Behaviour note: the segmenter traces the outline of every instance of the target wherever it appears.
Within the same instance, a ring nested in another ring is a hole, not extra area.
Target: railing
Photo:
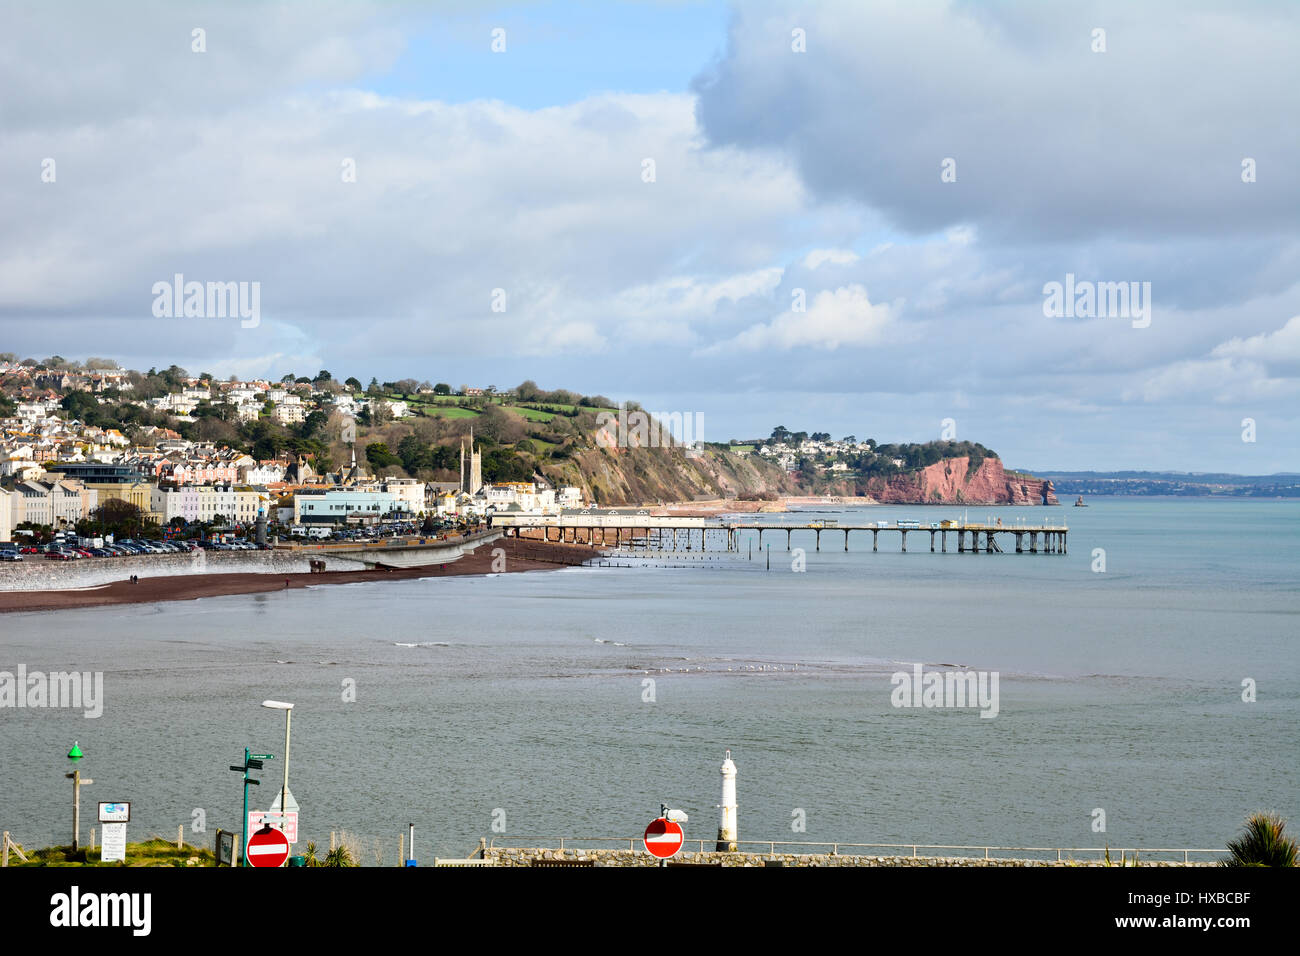
[[[281,542],[276,545],[278,550],[287,550],[292,552],[307,551],[323,551],[327,553],[334,551],[357,551],[428,547],[429,546],[450,546],[485,537],[497,533],[494,529],[465,534],[455,533],[448,535],[405,536],[379,539],[370,539],[347,541],[297,541]]]
[[[800,854],[822,853],[832,855],[873,855],[908,856],[912,858],[958,856],[974,859],[997,860],[1044,859],[1040,857],[1021,857],[1000,855],[1014,853],[1055,854],[1056,863],[1073,860],[1075,854],[1095,855],[1098,862],[1119,853],[1118,865],[1128,865],[1143,859],[1161,863],[1153,855],[1181,854],[1184,865],[1192,862],[1191,854],[1210,854],[1221,857],[1227,852],[1223,849],[1188,848],[1096,847],[1019,847],[997,846],[856,843],[842,842],[746,841],[734,841],[738,852],[762,853],[762,849],[746,851],[746,847],[766,848],[766,854],[775,856],[778,852]],[[617,849],[626,844],[628,850],[634,851],[643,846],[641,837],[585,837],[520,836],[516,837],[493,837],[488,843],[488,849],[504,848],[548,847],[560,849],[594,849],[574,845],[590,843],[618,844]],[[718,840],[691,839],[683,841],[682,852],[712,852]],[[911,850],[906,854],[852,853],[856,850]],[[923,850],[962,851],[958,853],[919,853]],[[513,847],[497,846],[499,840],[509,840]]]

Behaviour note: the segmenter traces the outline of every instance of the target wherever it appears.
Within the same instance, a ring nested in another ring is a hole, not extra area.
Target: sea
[[[416,860],[467,856],[482,840],[537,846],[596,839],[634,841],[664,805],[687,813],[686,838],[713,847],[726,751],[737,765],[739,839],[762,842],[1073,848],[1222,848],[1254,810],[1278,811],[1300,831],[1300,506],[1295,501],[1093,497],[1087,508],[831,506],[735,519],[772,526],[835,521],[823,533],[785,532],[740,533],[738,550],[685,553],[612,557],[603,567],[330,586],[180,603],[0,615],[0,670],[103,672],[102,716],[70,708],[0,708],[0,826],[27,848],[70,842],[72,806],[70,747],[81,748],[83,842],[101,801],[131,803],[130,842],[156,835],[209,846],[217,829],[241,830],[243,749],[272,754],[249,793],[252,807],[263,810],[282,786],[285,716],[262,701],[293,702],[288,785],[300,807],[298,853],[346,836],[367,865],[397,865],[400,839],[414,823]],[[839,526],[905,518],[1068,524],[1068,554],[1017,553],[985,554],[930,553],[928,531],[911,532],[903,554],[896,533],[851,532],[847,552]],[[970,706],[901,706],[899,688],[919,664],[924,672],[977,671],[997,678],[997,716]]]

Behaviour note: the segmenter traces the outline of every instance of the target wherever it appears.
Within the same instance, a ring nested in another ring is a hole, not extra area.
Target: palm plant
[[[1243,866],[1292,867],[1296,866],[1297,842],[1285,836],[1285,822],[1277,813],[1254,813],[1247,819],[1244,832],[1239,839],[1227,843],[1231,857],[1220,862],[1222,866],[1236,867]]]
[[[334,849],[328,852],[322,865],[326,867],[357,867],[359,865],[349,848],[343,845],[339,845]]]

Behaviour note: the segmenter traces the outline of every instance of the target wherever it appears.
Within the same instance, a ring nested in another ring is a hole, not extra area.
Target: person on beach
[[[285,580],[285,587],[287,590],[290,586],[290,581],[287,577]]]

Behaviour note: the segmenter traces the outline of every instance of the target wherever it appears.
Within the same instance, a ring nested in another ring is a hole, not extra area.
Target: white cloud
[[[773,348],[783,350],[800,347],[834,350],[842,346],[864,346],[877,342],[895,318],[889,305],[871,303],[863,285],[852,285],[819,292],[812,297],[806,312],[787,311],[776,316],[766,323],[751,326],[727,342],[712,346],[705,352],[714,353],[730,348],[750,351]]]
[[[1211,354],[1216,357],[1257,359],[1266,363],[1273,361],[1291,361],[1300,360],[1300,316],[1294,316],[1281,328],[1272,332],[1259,334],[1245,338],[1235,337],[1214,348]]]
[[[815,270],[821,265],[828,262],[837,265],[853,264],[859,260],[859,256],[851,250],[835,249],[819,249],[810,251],[803,260],[805,266],[809,269]]]

